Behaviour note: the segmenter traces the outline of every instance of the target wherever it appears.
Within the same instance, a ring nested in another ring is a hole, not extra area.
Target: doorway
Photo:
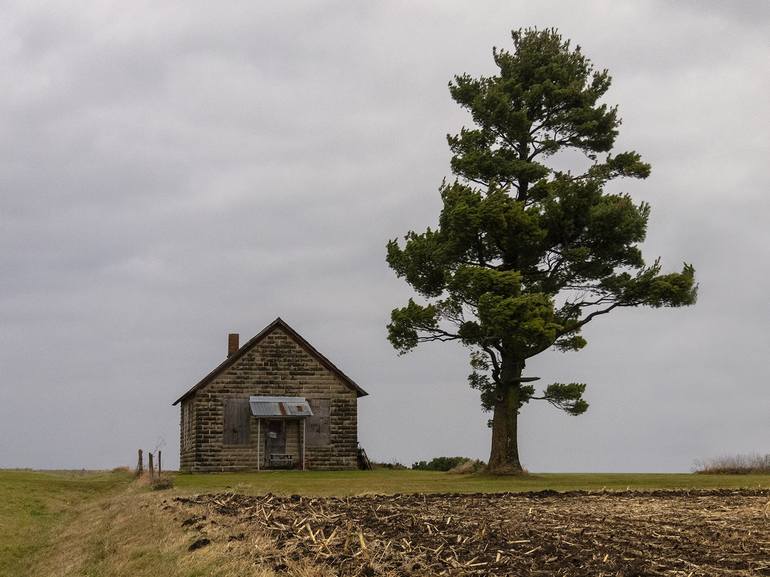
[[[269,459],[271,454],[286,454],[286,437],[285,420],[267,420],[266,425],[265,453]]]
[[[265,449],[265,457],[267,468],[274,469],[293,468],[295,463],[295,459],[293,455],[287,452],[287,421],[283,419],[266,420]]]

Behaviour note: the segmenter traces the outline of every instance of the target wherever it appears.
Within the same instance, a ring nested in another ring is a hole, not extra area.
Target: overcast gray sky
[[[700,285],[699,303],[690,309],[623,311],[592,323],[582,353],[545,353],[527,367],[546,381],[587,381],[588,414],[574,418],[545,405],[524,408],[520,438],[523,463],[532,471],[688,471],[695,459],[730,453],[770,452],[770,314],[769,77],[770,2],[622,2],[587,2],[164,2],[0,3],[0,458],[0,467],[99,468],[131,463],[136,450],[165,444],[167,463],[177,464],[179,415],[170,403],[224,358],[228,331],[249,338],[279,314],[371,394],[360,400],[359,438],[373,459],[405,462],[449,453],[487,458],[490,433],[476,393],[466,385],[467,354],[460,346],[434,344],[399,358],[384,337],[389,312],[412,294],[383,261],[386,240],[435,224],[440,206],[437,186],[449,172],[446,136],[468,121],[448,95],[447,83],[455,73],[492,73],[491,46],[509,47],[511,28],[555,26],[615,77],[606,102],[619,104],[623,123],[618,149],[636,148],[654,168],[647,181],[622,183],[620,188],[653,205],[645,255],[677,270],[684,260],[695,264]]]

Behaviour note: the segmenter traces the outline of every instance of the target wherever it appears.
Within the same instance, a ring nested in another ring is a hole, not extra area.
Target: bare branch
[[[493,349],[487,346],[482,346],[482,348],[488,355],[490,357],[493,368],[492,373],[494,379],[497,383],[499,381],[500,371],[500,364],[496,354]]]
[[[422,336],[418,336],[417,341],[420,342],[446,342],[454,340],[458,340],[461,338],[457,335],[452,335],[448,333],[443,334],[438,334]]]
[[[579,328],[585,325],[589,322],[594,318],[598,316],[606,314],[610,312],[616,308],[622,306],[630,306],[619,301],[617,301],[608,307],[593,312],[586,316],[585,318],[578,322],[576,328]],[[572,330],[566,331],[560,334],[565,334],[569,332],[574,332],[574,327]]]

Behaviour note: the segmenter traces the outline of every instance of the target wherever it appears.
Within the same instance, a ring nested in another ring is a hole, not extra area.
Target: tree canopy
[[[615,178],[647,178],[651,168],[636,151],[613,152],[620,122],[617,108],[601,101],[612,83],[608,70],[596,70],[588,58],[555,30],[522,29],[512,32],[513,51],[492,50],[498,74],[488,77],[456,76],[449,86],[451,97],[470,114],[473,124],[448,137],[454,179],[440,184],[443,206],[436,227],[406,234],[403,244],[391,239],[387,246],[387,263],[422,297],[392,311],[387,337],[402,354],[427,341],[457,341],[470,348],[470,385],[480,390],[483,407],[494,410],[490,470],[501,472],[520,472],[515,420],[521,407],[532,399],[544,400],[575,416],[587,410],[583,383],[552,383],[539,392],[521,378],[526,360],[553,347],[562,351],[580,350],[587,344],[581,329],[591,321],[622,307],[678,307],[695,303],[697,287],[692,265],[685,264],[680,272],[664,273],[659,258],[647,265],[638,246],[645,240],[650,205],[636,202],[627,194],[606,192],[606,185]],[[561,164],[556,154],[576,151],[585,165],[578,171],[555,168]]]

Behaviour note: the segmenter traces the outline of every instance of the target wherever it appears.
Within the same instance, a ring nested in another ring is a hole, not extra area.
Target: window
[[[306,429],[306,446],[321,446],[328,445],[330,441],[330,399],[308,399],[313,415],[307,418]]]
[[[250,416],[251,414],[248,399],[226,399],[224,403],[224,416],[223,443],[227,445],[244,445],[249,443],[250,439]]]
[[[182,403],[181,413],[182,411],[182,441],[183,449],[187,450],[192,448],[194,439],[193,430],[193,412],[192,401],[187,401]]]

